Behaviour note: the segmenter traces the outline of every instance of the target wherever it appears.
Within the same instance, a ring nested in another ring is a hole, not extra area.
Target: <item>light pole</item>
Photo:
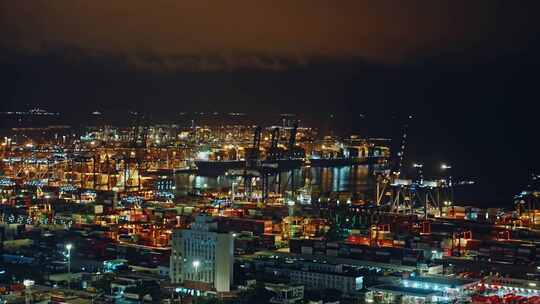
[[[447,183],[449,199],[449,203],[448,204],[452,206],[452,214],[454,214],[454,203],[453,205],[454,196],[452,176],[450,172],[451,172],[452,166],[444,163],[441,166],[441,170],[444,172],[449,172],[445,175],[447,175]]]
[[[70,243],[69,243],[65,246],[67,250],[68,266],[68,289],[70,289],[71,277],[71,250],[73,247],[74,246]]]
[[[448,171],[447,177],[448,179],[448,185],[450,192],[450,203],[454,204],[453,203],[453,184],[451,171],[452,167],[453,166],[449,165],[443,163],[441,166],[441,170],[446,171]]]
[[[26,304],[30,304],[32,301],[31,287],[36,283],[32,280],[25,279],[23,282],[23,284],[25,287],[25,302]]]
[[[194,260],[192,263],[193,267],[195,268],[196,278],[197,282],[199,280],[198,269],[200,265],[200,261],[198,260]]]

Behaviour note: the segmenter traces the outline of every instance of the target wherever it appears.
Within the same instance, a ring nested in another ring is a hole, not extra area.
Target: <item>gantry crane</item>
[[[298,120],[295,120],[292,127],[289,135],[288,150],[288,160],[290,161],[294,159],[295,158],[296,142],[296,137],[298,126]],[[293,165],[291,170],[290,179],[290,185],[291,193],[292,197],[295,197],[295,193],[294,172],[294,165]]]
[[[124,164],[124,188],[127,190],[131,190],[135,188],[138,191],[142,189],[141,180],[141,175],[145,168],[148,126],[147,119],[148,121],[148,116],[137,112],[132,113],[135,117],[132,129],[131,148],[129,154],[125,157]],[[133,183],[132,179],[135,179],[137,183]]]
[[[267,153],[265,161],[261,164],[260,169],[262,177],[262,197],[263,201],[267,201],[269,194],[269,180],[272,175],[276,175],[278,172],[278,163],[277,163],[280,153],[278,146],[279,139],[280,135],[279,128],[272,128],[271,135],[271,139],[270,146]],[[279,186],[280,183],[279,178],[277,181]]]
[[[399,179],[402,174],[403,162],[404,162],[408,136],[409,124],[413,117],[412,115],[409,115],[407,121],[401,125],[401,132],[400,145],[396,148],[397,152],[395,153],[391,162],[391,170],[388,172],[384,172],[376,175],[376,185],[375,202],[377,206],[382,205],[385,197],[389,192],[387,192],[392,185],[395,185],[394,180]],[[372,159],[374,150],[370,147],[368,150],[368,162]]]
[[[252,191],[252,179],[255,174],[253,174],[258,167],[260,148],[261,135],[262,129],[258,126],[254,128],[253,140],[251,148],[247,150],[246,155],[246,163],[245,168],[243,172],[244,184],[245,191],[247,197],[251,197]]]

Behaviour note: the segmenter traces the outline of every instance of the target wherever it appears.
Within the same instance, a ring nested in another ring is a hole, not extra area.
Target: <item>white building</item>
[[[172,248],[170,268],[170,276],[172,283],[182,283],[186,286],[197,286],[193,289],[205,289],[214,290],[218,292],[229,292],[233,277],[234,249],[233,236],[228,233],[221,233],[217,232],[217,225],[210,216],[199,215],[195,220],[190,229],[182,230],[174,230],[172,238]]]
[[[357,292],[363,288],[363,276],[341,273],[333,273],[319,272],[307,270],[292,270],[290,273],[290,281],[294,284],[300,284],[312,289],[336,289],[349,294]]]
[[[274,295],[269,302],[275,304],[292,304],[303,301],[304,295],[304,286],[300,285],[275,284],[267,283],[269,284],[265,284],[265,288],[275,294]]]

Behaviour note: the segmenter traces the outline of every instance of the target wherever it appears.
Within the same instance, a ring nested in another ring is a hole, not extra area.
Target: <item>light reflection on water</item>
[[[281,173],[280,177],[270,177],[269,182],[272,188],[278,189],[278,180],[281,186],[281,190],[290,188],[291,181],[293,181],[296,189],[302,188],[307,185],[311,185],[311,188],[322,193],[337,192],[350,192],[357,193],[365,191],[368,186],[368,170],[367,166],[358,166],[354,167],[309,168],[298,169],[293,172],[285,172]],[[177,194],[184,195],[194,190],[206,189],[211,190],[229,190],[233,184],[238,185],[242,183],[242,177],[220,176],[215,177],[207,176],[201,176],[186,173],[175,175]],[[259,181],[258,186],[261,186]]]
[[[359,166],[355,167],[304,168],[294,171],[294,178],[291,178],[291,172],[281,173],[281,191],[289,190],[291,180],[294,180],[295,188],[297,190],[309,184],[313,193],[319,193],[323,196],[327,195],[331,192],[349,192],[357,195],[358,198],[370,200],[374,198],[374,178],[368,178],[368,170],[367,166]],[[203,189],[228,191],[231,187],[233,182],[237,185],[242,185],[242,177],[220,176],[215,177],[203,176],[199,176],[185,173],[187,174],[177,174],[176,177],[177,196],[182,196],[194,191]],[[481,207],[485,207],[481,199],[482,189],[487,185],[477,183],[473,185],[455,187],[454,192],[454,199],[457,205],[469,205]],[[513,208],[512,202],[509,200],[502,203],[490,203],[489,207],[498,207]],[[269,183],[272,190],[277,191],[278,187],[275,179],[271,177]],[[259,180],[256,189],[260,189],[261,185]]]

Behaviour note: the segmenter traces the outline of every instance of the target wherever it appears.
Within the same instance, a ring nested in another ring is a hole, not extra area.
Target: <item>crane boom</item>
[[[295,121],[291,130],[289,140],[288,146],[288,150],[289,158],[294,158],[294,150],[296,142],[296,137],[298,126],[298,120],[295,120]]]
[[[271,142],[268,155],[267,154],[267,159],[270,160],[276,160],[278,157],[278,144],[280,135],[279,128],[275,127],[277,128],[272,129],[271,138]]]

